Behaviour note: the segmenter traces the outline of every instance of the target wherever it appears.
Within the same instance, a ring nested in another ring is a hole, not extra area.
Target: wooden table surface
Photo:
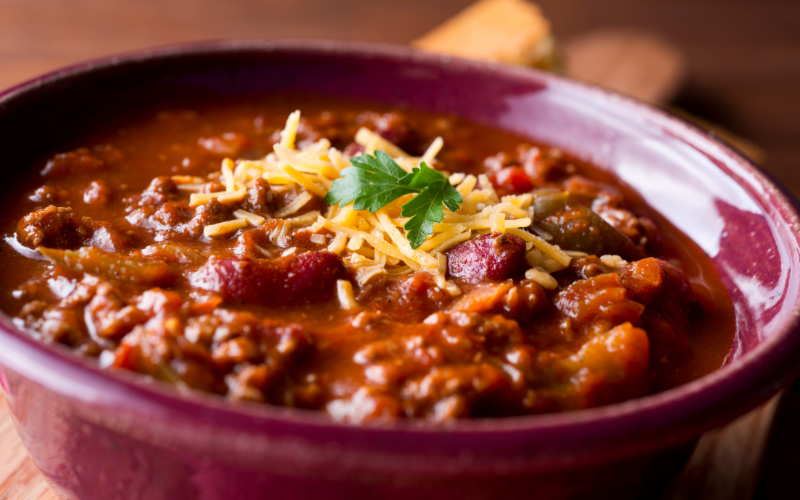
[[[273,37],[332,38],[405,43],[423,34],[469,4],[471,0],[224,0],[0,0],[0,89],[61,66],[94,57],[156,45],[204,39]],[[761,146],[767,153],[766,167],[795,194],[800,196],[800,34],[800,0],[542,0],[538,1],[561,40],[603,28],[632,28],[653,32],[675,43],[688,59],[689,80],[674,104],[724,126]],[[52,498],[29,459],[19,453],[20,442],[7,434],[11,423],[0,396],[0,500]],[[15,470],[13,482],[5,473]],[[762,493],[757,498],[779,498]],[[760,490],[780,491],[772,487]]]

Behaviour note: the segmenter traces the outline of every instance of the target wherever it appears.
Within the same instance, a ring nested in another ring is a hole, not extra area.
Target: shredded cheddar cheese
[[[280,136],[281,138],[280,145],[289,149],[293,149],[295,144],[296,135],[300,117],[300,111],[297,110],[289,115],[286,125]]]
[[[309,192],[324,198],[325,194],[327,190],[314,183],[309,177],[292,167],[290,164],[286,163],[281,165],[282,170],[286,173],[288,177],[302,186]]]
[[[342,309],[349,310],[357,308],[358,305],[355,299],[353,289],[351,283],[345,280],[337,280],[337,295]]]
[[[300,209],[307,203],[311,201],[312,197],[308,192],[304,192],[287,205],[283,207],[275,212],[275,218],[284,218],[289,215],[296,213]]]
[[[354,139],[356,143],[364,147],[367,154],[372,154],[377,150],[383,151],[394,158],[400,158],[411,157],[398,147],[393,144],[374,132],[366,128],[362,127],[357,132]]]
[[[248,221],[245,219],[236,219],[206,226],[204,229],[204,235],[207,237],[214,237],[223,235],[235,231],[248,225]]]
[[[202,184],[205,182],[205,179],[201,177],[184,175],[175,175],[171,176],[171,180],[177,185]]]
[[[190,197],[190,206],[198,206],[206,203],[216,198],[221,202],[231,202],[240,201],[244,199],[246,195],[246,188],[241,188],[241,189],[231,192],[226,191],[209,193],[192,193]]]
[[[226,192],[230,193],[236,191],[236,181],[234,176],[233,169],[235,166],[232,160],[227,157],[222,163],[221,174],[225,184],[226,188]]]
[[[328,251],[337,254],[341,254],[344,250],[347,244],[347,236],[342,233],[337,233],[333,240],[329,243],[328,247]]]
[[[319,245],[323,245],[327,243],[327,239],[324,235],[320,234],[313,234],[308,238],[311,242]]]
[[[398,275],[421,271],[431,273],[438,287],[454,296],[461,293],[456,284],[447,279],[447,250],[459,243],[489,232],[513,234],[523,239],[528,249],[526,260],[531,267],[525,276],[550,289],[555,282],[550,273],[568,266],[571,260],[570,254],[547,242],[552,236],[533,225],[534,213],[532,193],[499,197],[486,175],[451,174],[448,179],[464,200],[455,213],[445,209],[443,221],[433,225],[433,233],[416,250],[411,247],[403,226],[410,218],[401,216],[401,208],[413,195],[405,195],[373,213],[366,210],[354,210],[352,205],[328,207],[324,215],[318,211],[302,211],[315,197],[323,198],[343,169],[350,167],[350,158],[323,139],[298,148],[296,142],[301,112],[296,111],[290,114],[280,135],[280,141],[267,156],[260,160],[223,160],[218,176],[210,176],[225,185],[225,192],[200,193],[207,181],[194,176],[172,176],[179,189],[191,192],[190,205],[197,206],[216,198],[221,203],[242,201],[257,178],[262,178],[269,182],[273,191],[280,193],[295,189],[297,196],[273,214],[277,223],[269,229],[268,237],[271,243],[283,249],[281,255],[292,255],[299,250],[290,244],[293,229],[311,233],[309,240],[342,257],[355,274],[356,281],[363,285],[381,275]],[[379,150],[386,152],[407,172],[425,162],[430,166],[444,146],[444,141],[437,137],[421,157],[414,157],[369,129],[360,128],[355,135],[355,142],[363,146],[367,155]],[[248,225],[261,226],[268,218],[239,208],[233,214],[236,219],[208,226],[203,230],[208,237],[223,236]],[[343,309],[356,307],[350,282],[339,281],[338,293]],[[605,255],[609,268],[621,264]],[[271,257],[272,253],[259,247],[259,251]],[[329,237],[318,233],[324,230],[333,234]]]
[[[309,226],[315,223],[320,215],[320,211],[312,211],[295,217],[284,219],[291,223],[295,227],[302,227]]]
[[[265,222],[266,220],[265,218],[254,213],[239,209],[234,212],[234,216],[235,216],[239,219],[243,219],[249,222],[252,226],[257,226]]]

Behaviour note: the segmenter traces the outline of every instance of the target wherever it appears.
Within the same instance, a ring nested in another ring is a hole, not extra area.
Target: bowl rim
[[[477,439],[508,434],[532,439],[543,433],[579,448],[576,436],[586,436],[587,431],[603,433],[603,442],[619,442],[611,450],[591,445],[593,458],[599,453],[619,457],[679,444],[694,438],[710,428],[728,421],[766,400],[796,375],[800,367],[790,359],[800,352],[800,305],[796,304],[777,332],[739,359],[689,383],[661,393],[603,407],[561,413],[493,419],[460,420],[444,426],[404,420],[378,425],[355,425],[336,422],[321,412],[247,403],[231,403],[215,396],[195,393],[185,394],[166,384],[149,381],[138,374],[108,372],[60,347],[43,344],[16,327],[5,313],[0,313],[0,364],[60,394],[94,404],[108,399],[108,391],[115,391],[114,404],[132,409],[141,405],[187,415],[201,413],[220,425],[233,423],[242,430],[257,433],[273,422],[299,427],[312,427],[334,433],[341,431],[384,435],[418,435],[427,440],[456,435],[469,447],[471,436]],[[598,101],[609,101],[626,117],[640,115],[687,144],[718,159],[733,172],[723,172],[764,206],[774,208],[771,220],[779,216],[795,237],[785,244],[800,249],[798,202],[765,171],[721,139],[675,115],[629,97],[619,95],[593,85],[543,71],[423,52],[410,47],[378,43],[322,40],[267,39],[193,42],[145,49],[95,59],[62,68],[24,82],[0,92],[0,114],[5,103],[27,93],[65,80],[78,79],[105,68],[170,58],[254,51],[268,53],[309,53],[389,60],[396,63],[445,66],[490,72],[502,78],[544,83]],[[626,442],[630,428],[642,427],[644,421],[649,438]],[[742,395],[739,386],[750,391]]]

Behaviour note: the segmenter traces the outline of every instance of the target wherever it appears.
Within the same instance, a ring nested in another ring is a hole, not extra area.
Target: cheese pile
[[[444,221],[434,225],[434,231],[418,249],[412,249],[402,226],[410,219],[401,217],[401,206],[415,195],[402,196],[374,213],[353,209],[352,203],[344,207],[330,206],[325,214],[315,211],[292,217],[317,195],[323,199],[342,169],[352,166],[349,159],[323,139],[297,150],[295,143],[301,112],[296,111],[290,115],[273,152],[259,161],[224,159],[218,180],[225,185],[225,191],[210,193],[192,192],[190,205],[197,206],[216,198],[221,202],[243,200],[254,179],[265,178],[275,192],[301,188],[301,193],[293,201],[276,211],[274,216],[290,224],[279,224],[277,231],[286,232],[290,226],[313,233],[328,229],[334,237],[322,239],[316,233],[313,240],[327,243],[327,250],[340,255],[356,273],[356,280],[363,285],[379,274],[404,274],[419,271],[430,272],[434,277],[438,286],[453,295],[461,293],[455,283],[446,279],[447,257],[444,252],[454,245],[489,232],[513,234],[526,241],[528,249],[527,259],[532,267],[525,276],[548,288],[555,288],[555,280],[548,273],[569,266],[571,257],[559,248],[546,242],[551,236],[533,225],[533,196],[529,194],[499,197],[485,175],[474,176],[457,173],[448,178],[464,199],[458,211],[450,212],[445,206]],[[413,157],[372,131],[361,127],[354,139],[369,155],[380,149],[391,156],[404,170],[409,171],[424,161],[429,166],[443,146],[441,137],[434,140],[422,157]],[[238,209],[233,220],[207,226],[204,231],[207,237],[219,236],[250,225],[258,226],[266,221],[262,216]],[[199,191],[203,186],[201,178],[173,176],[182,191]],[[340,287],[340,295],[348,295],[347,287]],[[523,228],[532,228],[539,236],[532,234]]]

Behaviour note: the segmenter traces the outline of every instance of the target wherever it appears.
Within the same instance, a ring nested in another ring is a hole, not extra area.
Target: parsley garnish
[[[414,168],[410,173],[405,171],[387,154],[382,151],[376,151],[375,156],[366,154],[350,159],[353,166],[341,170],[341,178],[335,180],[325,199],[325,204],[345,206],[352,201],[356,210],[366,209],[375,212],[392,201],[406,194],[417,193],[415,197],[403,205],[401,213],[402,217],[412,217],[403,227],[408,231],[407,236],[412,248],[417,249],[433,231],[433,225],[443,220],[443,205],[452,211],[457,211],[462,200],[461,196],[444,175],[422,162],[419,168]]]

